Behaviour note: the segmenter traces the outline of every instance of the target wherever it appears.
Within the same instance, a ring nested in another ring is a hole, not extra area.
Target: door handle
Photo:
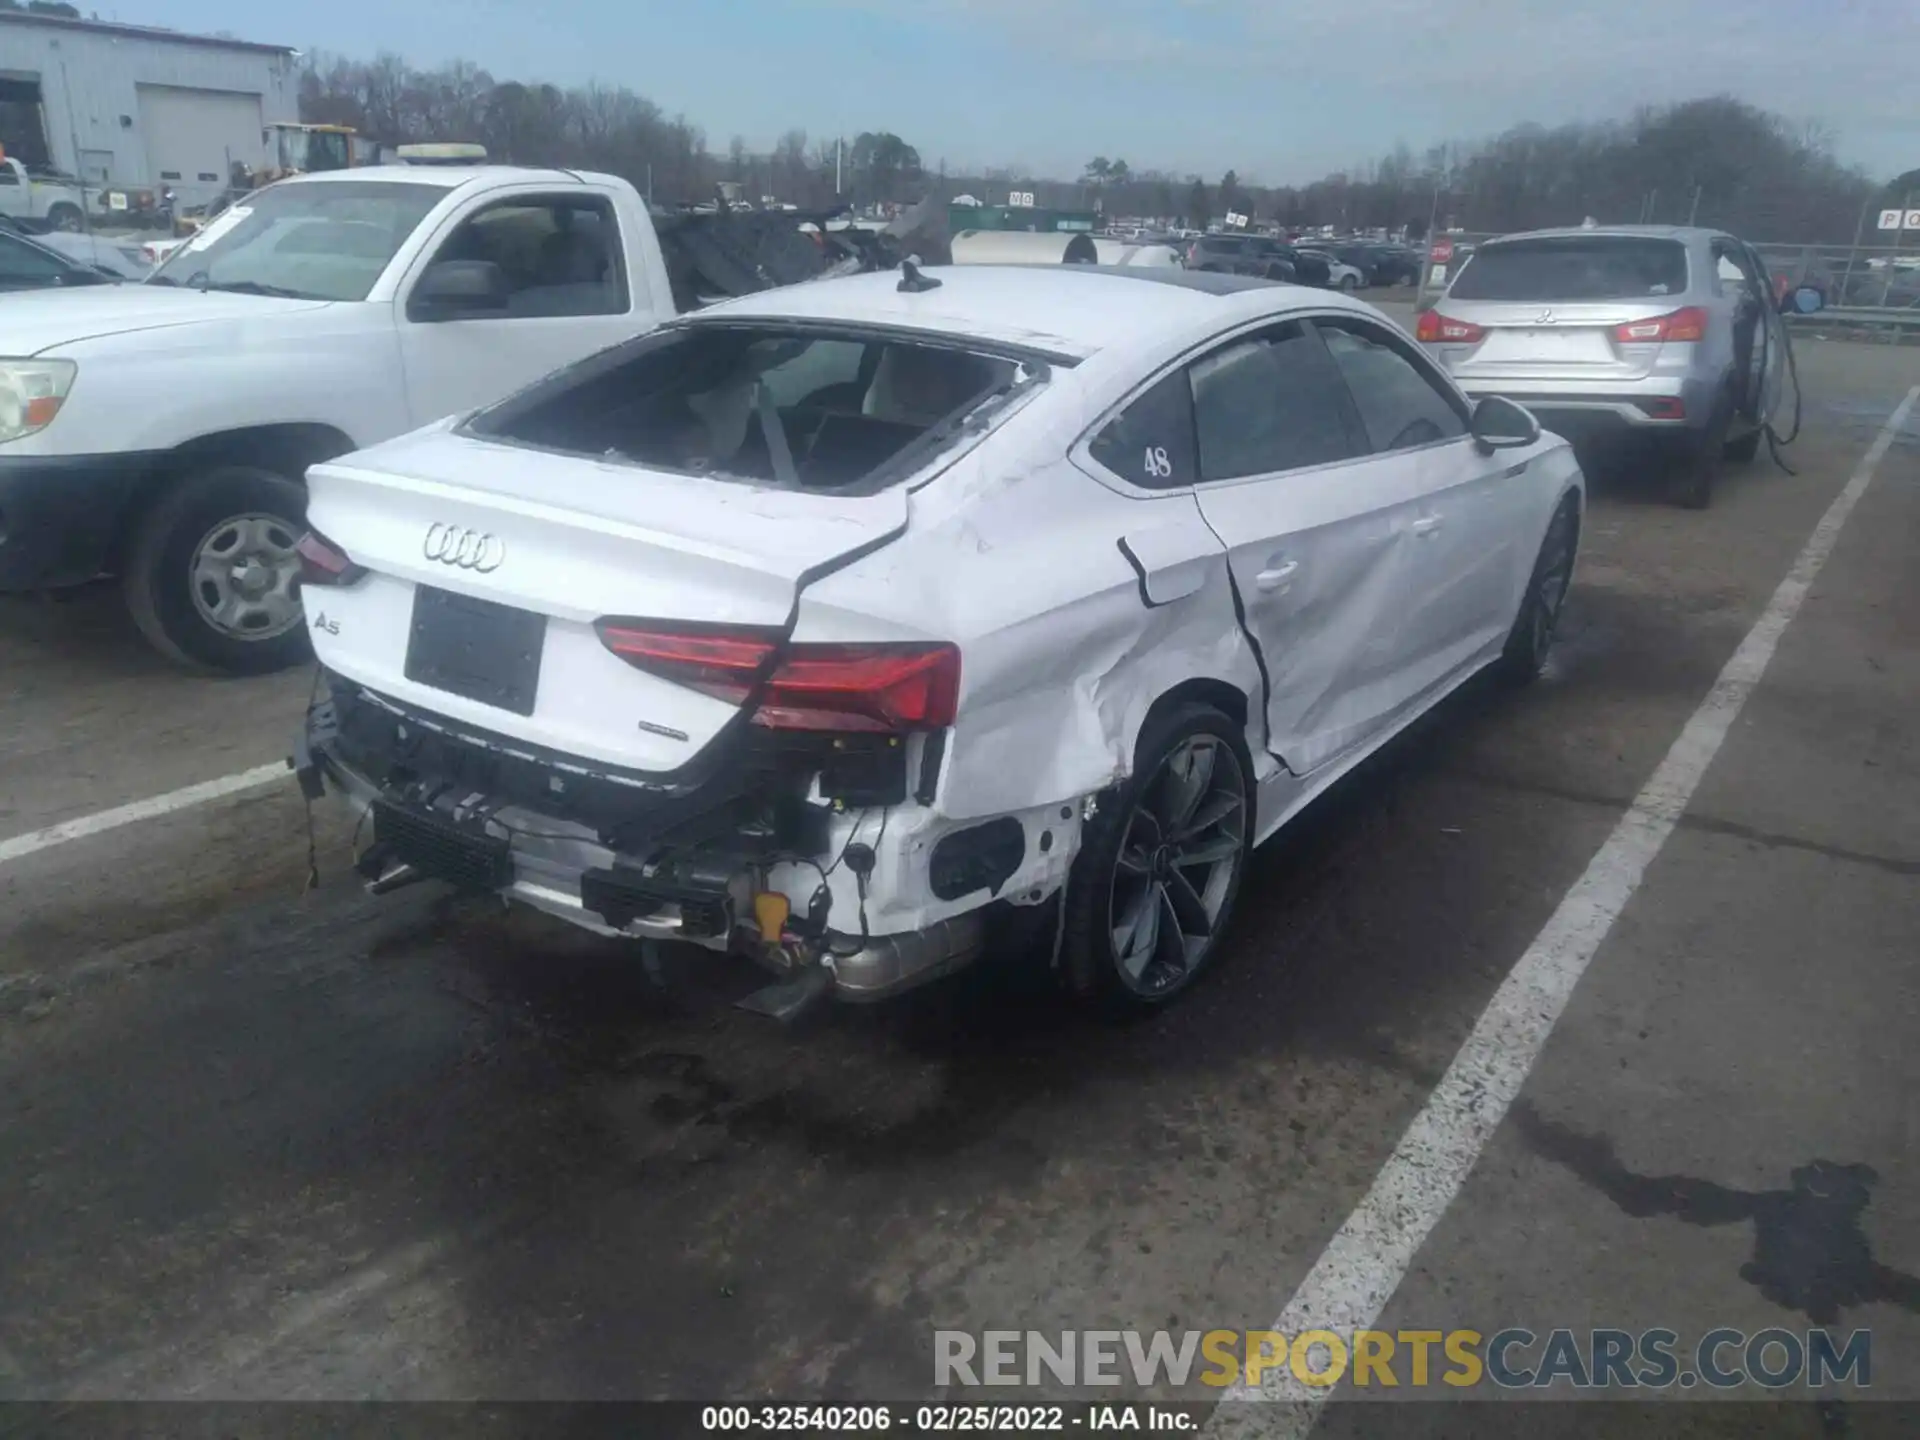
[[[1288,560],[1281,564],[1258,572],[1255,577],[1255,585],[1262,590],[1273,590],[1282,586],[1295,574],[1298,568],[1298,561]]]
[[[1417,536],[1422,536],[1430,534],[1440,529],[1443,524],[1443,518],[1438,515],[1429,515],[1416,518],[1410,527],[1413,534]]]

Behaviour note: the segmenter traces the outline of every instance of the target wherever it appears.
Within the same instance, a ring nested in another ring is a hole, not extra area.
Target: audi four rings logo
[[[491,534],[465,528],[437,523],[430,527],[423,544],[423,552],[428,559],[480,573],[489,573],[498,568],[504,559],[504,543]]]

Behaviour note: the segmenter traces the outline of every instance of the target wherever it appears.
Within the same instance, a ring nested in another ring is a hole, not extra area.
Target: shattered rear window
[[[1565,302],[1646,298],[1682,294],[1688,286],[1686,249],[1678,241],[1632,236],[1587,236],[1504,242],[1482,246],[1461,271],[1447,294],[1461,300]]]
[[[930,338],[766,324],[707,323],[681,327],[646,339],[630,352],[611,352],[474,418],[467,429],[484,437],[715,478],[811,490],[840,490],[864,484],[939,441],[1030,373],[1020,360]]]

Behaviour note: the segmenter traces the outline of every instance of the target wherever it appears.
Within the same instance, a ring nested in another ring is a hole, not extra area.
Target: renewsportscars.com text
[[[1309,1386],[1402,1387],[1615,1390],[1809,1386],[1868,1388],[1871,1383],[1871,1331],[1715,1329],[1688,1344],[1673,1330],[1556,1329],[1540,1334],[1516,1326],[1489,1334],[1471,1330],[1361,1330],[1344,1335],[1329,1331],[1117,1331],[935,1331],[934,1383],[939,1386],[1152,1385],[1259,1386],[1265,1377],[1287,1375]]]

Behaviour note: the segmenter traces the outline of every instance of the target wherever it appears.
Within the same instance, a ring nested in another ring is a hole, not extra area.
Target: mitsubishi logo
[[[495,536],[474,530],[435,522],[427,532],[423,545],[423,554],[430,560],[480,573],[489,573],[497,569],[504,560],[504,543]]]

